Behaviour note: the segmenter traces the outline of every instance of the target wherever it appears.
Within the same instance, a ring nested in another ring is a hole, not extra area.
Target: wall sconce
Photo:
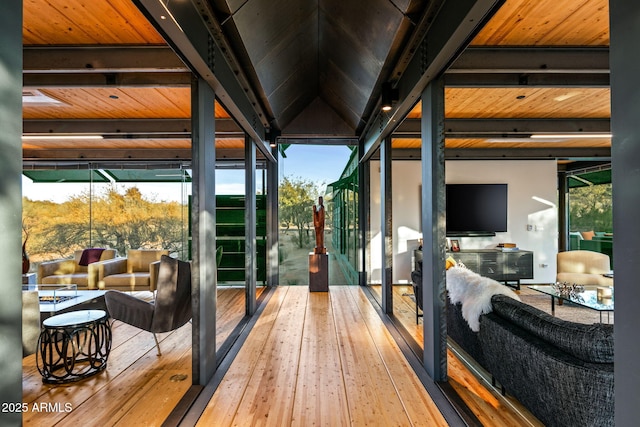
[[[382,84],[381,107],[382,111],[390,111],[392,108],[394,102],[398,100],[399,96],[398,90],[397,88],[393,88],[390,82],[386,82]]]

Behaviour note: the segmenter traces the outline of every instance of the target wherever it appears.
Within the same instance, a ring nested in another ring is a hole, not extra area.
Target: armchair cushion
[[[128,250],[127,254],[127,258],[121,258],[98,263],[99,288],[135,291],[142,290],[155,291],[158,280],[158,271],[161,257],[168,254],[168,250]]]

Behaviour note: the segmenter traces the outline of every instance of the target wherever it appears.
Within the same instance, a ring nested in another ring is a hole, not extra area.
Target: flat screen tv
[[[498,232],[507,232],[507,210],[508,188],[507,184],[446,184],[446,220],[447,236],[491,236]]]

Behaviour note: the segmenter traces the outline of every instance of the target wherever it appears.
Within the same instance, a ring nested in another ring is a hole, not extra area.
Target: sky
[[[317,184],[327,184],[338,180],[348,161],[351,151],[346,146],[290,145],[285,152],[286,158],[280,160],[280,180],[285,176],[292,178],[300,178],[311,181]],[[47,200],[59,203],[67,201],[70,197],[78,195],[84,191],[88,191],[88,184],[66,183],[33,183],[30,179],[22,176],[23,195],[33,200]],[[216,175],[216,194],[244,194],[244,170],[219,170]],[[137,185],[145,196],[152,197],[157,201],[174,201],[181,202],[183,195],[179,184],[146,183]],[[256,186],[259,191],[262,187],[261,174],[258,172]],[[117,184],[124,188],[125,184]]]
[[[352,151],[345,146],[291,145],[285,151],[286,158],[282,159],[280,169],[280,174],[281,180],[284,176],[296,178],[298,177],[318,183],[328,184],[339,179],[348,161]]]

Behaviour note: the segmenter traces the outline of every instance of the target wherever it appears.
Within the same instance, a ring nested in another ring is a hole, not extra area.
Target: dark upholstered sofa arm
[[[498,304],[494,304],[494,311],[481,317],[479,337],[488,370],[500,383],[541,421],[547,426],[614,426],[614,394],[613,363],[590,363],[573,355],[554,344],[533,334],[510,319],[503,317]],[[518,311],[520,303],[516,301],[513,305]],[[523,310],[530,311],[527,305]]]

